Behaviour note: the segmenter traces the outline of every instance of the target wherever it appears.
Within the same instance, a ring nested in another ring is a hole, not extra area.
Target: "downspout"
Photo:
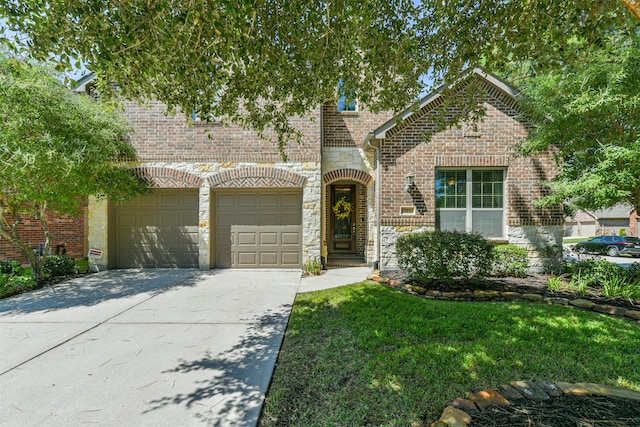
[[[374,135],[371,131],[366,138],[366,146],[376,151],[376,171],[375,194],[376,225],[376,241],[375,260],[373,264],[373,269],[377,270],[381,267],[380,263],[381,259],[381,213],[380,209],[381,203],[381,173],[380,150],[380,144],[378,141],[378,146],[374,146],[372,143]]]

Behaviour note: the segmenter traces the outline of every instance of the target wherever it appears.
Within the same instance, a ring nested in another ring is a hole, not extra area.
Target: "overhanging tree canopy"
[[[26,63],[16,58],[0,57],[0,179],[0,237],[12,241],[29,259],[37,279],[42,277],[43,260],[36,257],[27,243],[22,241],[19,232],[22,215],[29,215],[40,221],[44,230],[43,238],[45,254],[48,253],[51,238],[45,212],[49,210],[64,214],[76,214],[89,195],[103,196],[115,200],[127,199],[145,191],[146,183],[134,175],[126,165],[116,163],[122,158],[135,158],[135,150],[126,140],[130,127],[118,112],[101,105],[87,96],[77,94],[64,86],[55,73],[39,65]]]
[[[324,102],[337,99],[338,82],[371,110],[402,109],[426,89],[419,77],[429,73],[436,85],[446,80],[453,81],[465,67],[482,63],[488,71],[495,71],[510,61],[533,60],[540,69],[560,67],[575,60],[574,51],[565,49],[571,39],[579,39],[587,49],[601,45],[603,37],[612,31],[632,33],[640,18],[636,0],[516,1],[492,0],[477,2],[390,0],[358,1],[259,0],[255,1],[147,0],[124,2],[117,0],[78,1],[0,0],[0,11],[11,27],[28,36],[26,43],[34,57],[44,59],[55,53],[63,64],[69,65],[70,58],[79,58],[102,79],[102,91],[108,95],[116,82],[124,96],[135,99],[155,98],[189,113],[196,109],[202,118],[224,116],[259,130],[274,127],[281,143],[296,132],[289,125],[289,116],[304,114]]]
[[[553,147],[562,166],[560,174],[550,183],[554,192],[543,200],[543,204],[552,205],[563,204],[585,209],[596,209],[611,206],[621,201],[628,203],[640,213],[640,31],[630,37],[610,36],[601,48],[590,51],[584,61],[575,63],[562,69],[526,79],[522,87],[526,95],[525,100],[529,115],[540,125],[535,128],[521,148],[522,153],[528,154]]]

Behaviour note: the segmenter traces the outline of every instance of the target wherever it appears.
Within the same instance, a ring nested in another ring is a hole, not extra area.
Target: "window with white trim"
[[[436,199],[436,230],[454,230],[480,233],[486,237],[497,238],[504,238],[505,202],[504,169],[442,169],[436,171],[435,189]]]

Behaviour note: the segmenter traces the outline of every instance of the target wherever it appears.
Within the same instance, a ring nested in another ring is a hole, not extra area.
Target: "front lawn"
[[[640,325],[627,320],[566,307],[529,303],[447,302],[418,298],[373,282],[364,282],[356,285],[298,295],[259,424],[263,426],[322,426],[333,425],[348,426],[379,425],[394,426],[427,425],[438,418],[446,404],[472,390],[493,387],[515,380],[540,380],[599,383],[640,390]]]

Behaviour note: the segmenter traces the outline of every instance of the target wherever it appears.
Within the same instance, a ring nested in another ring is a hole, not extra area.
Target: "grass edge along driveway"
[[[493,387],[515,380],[540,380],[601,383],[640,391],[640,325],[627,320],[568,307],[520,302],[449,302],[418,298],[373,282],[364,282],[353,285],[298,295],[293,310],[260,421],[259,426],[323,426],[328,425],[361,426],[365,425],[388,426],[427,425],[438,418],[446,405],[472,390]]]

